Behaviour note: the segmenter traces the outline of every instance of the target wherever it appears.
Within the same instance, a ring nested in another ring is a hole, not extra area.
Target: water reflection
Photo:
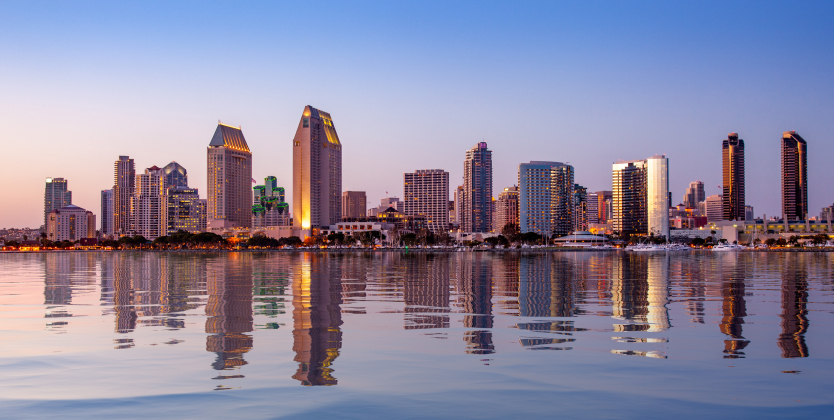
[[[418,254],[405,259],[405,273],[403,283],[403,299],[405,306],[404,329],[420,329],[449,328],[450,296],[450,256],[446,254]]]
[[[727,277],[723,279],[721,286],[722,308],[722,317],[719,328],[722,333],[731,338],[724,340],[724,358],[743,358],[745,354],[742,350],[749,345],[750,341],[745,339],[742,335],[743,331],[744,317],[747,316],[745,296],[746,292],[744,267],[734,255],[727,254],[721,256],[720,262],[722,267],[720,273],[724,273]]]
[[[248,255],[232,254],[227,258],[214,260],[208,268],[206,285],[208,294],[205,310],[206,315],[205,330],[208,335],[206,339],[206,351],[216,353],[216,359],[212,366],[215,370],[229,370],[238,368],[248,363],[243,356],[253,348],[253,336],[244,333],[253,332],[253,314],[252,295],[253,289],[252,266],[245,261],[239,261],[244,259],[248,260]]]
[[[464,327],[474,329],[464,333],[463,339],[466,344],[466,354],[487,354],[494,353],[494,345],[492,341],[492,333],[489,329],[493,328],[492,303],[492,265],[488,257],[481,255],[474,255],[468,263],[458,265],[458,292],[460,296],[462,309],[466,314],[463,320]]]
[[[292,377],[306,386],[327,385],[335,385],[339,382],[333,375],[332,363],[338,357],[342,342],[342,333],[340,329],[342,319],[340,306],[342,302],[341,274],[337,256],[328,254],[306,253],[294,261],[292,286],[293,296],[293,350],[296,355],[294,360],[299,363],[297,371]]]
[[[781,324],[782,332],[779,336],[778,344],[782,351],[782,358],[789,358],[808,357],[808,350],[804,337],[809,325],[807,317],[808,312],[806,308],[808,297],[807,266],[802,255],[790,254],[785,259],[785,266],[782,271],[781,306]]]

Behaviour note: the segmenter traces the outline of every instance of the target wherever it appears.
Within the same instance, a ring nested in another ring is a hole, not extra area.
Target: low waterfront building
[[[47,239],[53,241],[76,241],[82,238],[88,238],[95,237],[95,217],[93,213],[74,205],[70,205],[58,209],[52,210],[47,216]]]

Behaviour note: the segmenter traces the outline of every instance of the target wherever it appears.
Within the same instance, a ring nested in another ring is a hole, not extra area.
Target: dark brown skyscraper
[[[806,141],[794,131],[788,131],[783,133],[781,144],[782,194],[782,206],[784,220],[791,221],[806,220],[808,212],[807,185],[807,148]]]
[[[730,133],[727,139],[723,141],[722,151],[723,171],[723,216],[724,220],[745,220],[745,179],[744,142],[738,138],[738,133]]]

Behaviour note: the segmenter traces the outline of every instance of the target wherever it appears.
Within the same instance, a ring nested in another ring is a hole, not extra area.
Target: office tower
[[[587,193],[586,202],[587,200],[586,208],[587,218],[588,224],[599,224],[599,203],[598,194],[595,192],[591,192]]]
[[[267,176],[265,179],[265,184],[253,187],[254,193],[254,203],[252,207],[252,226],[256,228],[261,228],[275,226],[288,226],[290,218],[289,205],[285,201],[285,188],[277,186],[277,178],[273,176]]]
[[[363,191],[346,191],[342,193],[342,219],[348,219],[365,218],[367,215],[367,210],[366,193]]]
[[[716,222],[720,221],[724,219],[723,204],[724,201],[722,195],[712,195],[706,198],[704,208],[705,206],[705,213],[708,222]]]
[[[518,184],[519,188],[519,229],[521,233],[533,232],[549,238],[552,232],[551,225],[551,168],[565,166],[561,162],[531,161],[532,162],[519,164]]]
[[[208,223],[212,228],[251,227],[251,209],[252,155],[240,128],[219,123],[207,149]]]
[[[699,180],[690,183],[684,195],[682,204],[683,204],[688,208],[698,209],[698,204],[706,199],[705,191],[703,182]]]
[[[723,140],[722,150],[723,174],[723,216],[724,220],[744,220],[745,194],[745,176],[744,141],[738,138],[738,133],[730,133],[727,140]]]
[[[668,172],[668,159],[663,155],[656,155],[646,159],[646,192],[647,204],[646,208],[647,214],[647,233],[656,237],[663,237],[668,239],[669,235],[669,208],[671,207],[669,203]]]
[[[587,231],[589,222],[588,211],[588,199],[587,188],[581,186],[577,184],[574,184],[573,198],[574,204],[572,231]]]
[[[614,163],[612,169],[612,189],[613,231],[623,234],[646,234],[648,230],[647,211],[647,193],[646,189],[647,177],[646,169],[647,163],[644,159],[635,161],[619,161]]]
[[[746,205],[745,208],[745,221],[750,222],[751,222],[755,219],[754,212],[754,207],[752,206]]]
[[[306,230],[316,227],[327,226],[339,222],[341,217],[342,159],[341,144],[330,114],[307,105],[304,110],[293,140],[293,211],[295,228]]]
[[[166,183],[169,188],[173,187],[182,188],[188,188],[188,181],[186,169],[176,162],[174,161],[164,167],[163,171]]]
[[[454,203],[455,223],[459,228],[461,225],[461,218],[463,202],[462,203],[463,195],[463,187],[464,186],[460,185],[455,188],[453,195]]]
[[[596,193],[597,199],[598,223],[603,224],[610,223],[613,217],[613,209],[612,205],[613,201],[612,191],[597,191]]]
[[[113,209],[114,202],[113,201],[113,189],[109,190],[102,190],[101,193],[101,230],[100,228],[101,235],[106,237],[114,234],[113,217],[114,210]]]
[[[72,193],[67,190],[67,181],[62,178],[46,178],[44,202],[44,228],[46,227],[47,215],[53,210],[62,208],[72,204]]]
[[[81,239],[95,236],[93,228],[93,235],[89,235],[90,233],[87,224],[90,219],[88,215],[89,211],[71,204],[58,209],[51,210],[47,216],[47,222],[45,226],[48,240],[55,241],[75,241]],[[93,225],[95,225],[95,218],[92,216]]]
[[[489,232],[492,228],[492,214],[491,210],[492,192],[492,152],[487,147],[487,142],[480,142],[466,152],[463,175],[464,179],[462,197],[461,220],[461,229],[466,232]]]
[[[159,167],[153,167],[145,169],[144,173],[136,175],[134,195],[131,201],[131,232],[135,235],[140,235],[149,240],[168,234],[167,216],[168,204],[166,195],[167,191],[164,172]]]
[[[502,233],[502,231],[506,225],[511,224],[518,226],[519,222],[519,189],[517,185],[512,187],[506,187],[499,195],[496,204],[494,231],[497,233]]]
[[[185,187],[167,187],[167,234],[170,235],[175,233],[180,230],[192,233],[197,233],[206,231],[207,225],[205,204],[206,200],[201,200],[199,197],[198,189]],[[168,178],[166,173],[166,183]]]
[[[551,231],[547,235],[548,237],[555,236],[563,236],[573,232],[575,206],[574,193],[574,174],[573,167],[569,165],[562,165],[551,168],[550,191],[551,195],[550,206]]]
[[[115,168],[113,192],[113,230],[114,234],[128,234],[131,228],[130,213],[130,205],[135,189],[135,173],[134,160],[126,156],[120,156],[114,165]]]
[[[787,221],[803,221],[807,219],[808,211],[807,166],[807,145],[805,140],[794,131],[788,131],[783,133],[781,144],[782,199],[783,218]]]
[[[404,173],[404,186],[403,213],[407,215],[420,216],[425,216],[429,230],[435,234],[446,231],[449,225],[448,214],[449,182],[449,172],[438,169],[418,170],[413,173]]]

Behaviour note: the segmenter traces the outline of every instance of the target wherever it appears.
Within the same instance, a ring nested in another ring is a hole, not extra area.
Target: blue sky
[[[576,166],[576,182],[593,190],[611,189],[611,162],[665,153],[670,160],[670,187],[677,203],[691,180],[704,180],[708,194],[716,194],[721,180],[721,139],[736,131],[747,145],[747,200],[759,214],[780,214],[779,140],[783,131],[795,130],[809,142],[810,215],[834,201],[826,176],[827,162],[834,154],[831,136],[834,131],[834,35],[832,2],[333,2],[290,3],[184,2],[1,2],[5,22],[0,28],[0,115],[4,156],[0,171],[0,227],[38,226],[42,219],[43,184],[46,177],[67,177],[76,205],[100,212],[99,191],[112,187],[114,159],[130,154],[139,169],[176,160],[188,169],[190,184],[205,193],[205,150],[218,120],[241,127],[254,154],[254,177],[276,176],[291,198],[291,140],[305,104],[330,112],[343,143],[343,190],[367,190],[370,205],[389,193],[402,195],[402,172],[438,168],[450,171],[453,186],[461,182],[464,151],[482,140],[493,150],[495,192],[516,183],[518,163],[533,160],[565,161]]]

